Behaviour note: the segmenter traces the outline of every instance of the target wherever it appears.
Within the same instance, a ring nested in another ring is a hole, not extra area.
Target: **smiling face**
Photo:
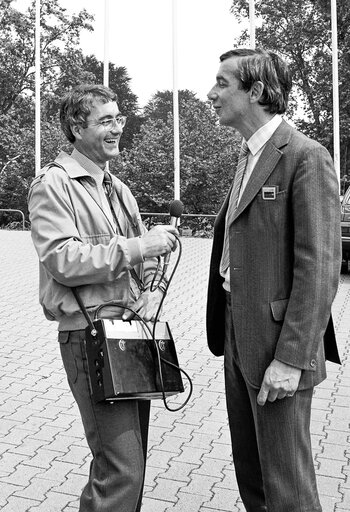
[[[222,62],[217,75],[215,84],[208,94],[208,98],[212,101],[212,105],[219,117],[220,124],[233,127],[240,131],[244,125],[247,115],[249,111],[250,103],[249,91],[244,91],[238,78],[238,66],[239,58],[235,57],[231,57]]]
[[[114,123],[113,127],[107,130],[99,123],[102,121],[115,118],[120,114],[118,106],[116,102],[112,101],[105,103],[94,99],[91,106],[91,111],[87,118],[84,126],[80,124],[71,127],[73,133],[75,137],[74,145],[76,149],[96,164],[102,169],[104,169],[106,162],[119,154],[119,142],[123,129],[118,123]]]

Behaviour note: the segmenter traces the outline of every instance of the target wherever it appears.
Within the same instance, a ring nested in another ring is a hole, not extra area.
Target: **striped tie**
[[[112,180],[111,176],[108,171],[105,171],[104,173],[103,184],[105,192],[108,198],[110,198],[112,191],[113,187]]]
[[[220,264],[220,273],[224,274],[229,267],[229,227],[232,222],[233,217],[238,205],[239,196],[246,167],[248,159],[249,149],[247,143],[243,141],[240,152],[232,189],[231,193],[228,207],[226,215],[225,232],[224,244],[222,256]]]

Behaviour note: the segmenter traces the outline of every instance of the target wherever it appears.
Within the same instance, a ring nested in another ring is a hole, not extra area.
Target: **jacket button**
[[[310,363],[310,366],[313,368],[317,367],[316,366],[316,362],[313,358]]]

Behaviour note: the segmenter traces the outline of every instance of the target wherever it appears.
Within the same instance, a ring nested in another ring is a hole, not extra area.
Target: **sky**
[[[110,44],[109,57],[111,62],[117,66],[125,66],[131,79],[130,85],[132,92],[138,96],[139,106],[143,107],[158,90],[172,90],[173,84],[172,39],[172,0],[109,0],[109,36]],[[207,93],[214,83],[219,64],[219,56],[234,46],[234,41],[243,28],[229,11],[233,0],[177,0],[178,14],[178,88],[193,90],[201,100],[205,100]],[[59,4],[70,14],[75,13],[84,8],[95,17],[94,32],[82,32],[81,47],[85,54],[94,54],[101,61],[104,57],[104,0],[59,0]],[[29,5],[30,0],[16,0],[12,6],[22,9]]]

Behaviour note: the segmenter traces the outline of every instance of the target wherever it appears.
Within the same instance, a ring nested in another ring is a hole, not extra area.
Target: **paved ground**
[[[90,457],[84,438],[77,410],[69,391],[59,357],[55,325],[44,320],[37,298],[37,263],[28,232],[0,232],[0,349],[0,508],[2,512],[77,512],[79,492],[86,480]],[[183,239],[183,257],[166,302],[164,316],[169,321],[177,342],[180,363],[192,376],[194,383],[194,396],[185,409],[177,413],[166,412],[161,402],[153,401],[150,445],[143,512],[184,512],[243,511],[231,462],[229,439],[225,408],[221,358],[214,358],[206,347],[204,321],[207,270],[211,240]],[[334,306],[334,316],[343,363],[342,367],[329,364],[329,378],[317,389],[313,404],[312,433],[315,465],[324,512],[350,511],[350,411],[349,406],[350,384],[350,276],[343,276]]]

